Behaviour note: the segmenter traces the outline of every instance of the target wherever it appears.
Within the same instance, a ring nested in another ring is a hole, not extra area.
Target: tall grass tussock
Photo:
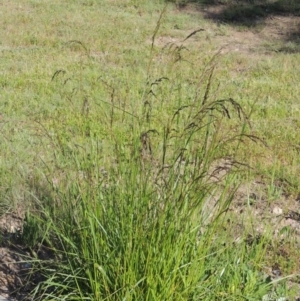
[[[249,121],[241,106],[232,99],[214,99],[210,92],[214,85],[213,72],[218,59],[214,57],[191,79],[191,83],[183,82],[180,77],[181,68],[192,68],[184,60],[181,52],[184,47],[169,46],[160,52],[153,43],[145,82],[130,83],[137,91],[127,91],[121,95],[120,87],[99,78],[97,83],[107,96],[86,97],[81,89],[75,99],[62,90],[64,100],[70,102],[69,112],[60,111],[46,128],[41,125],[47,145],[51,147],[54,165],[46,167],[52,172],[42,174],[42,178],[46,179],[48,195],[36,198],[36,207],[41,213],[38,217],[30,215],[24,227],[24,236],[33,247],[40,239],[59,255],[45,270],[48,279],[36,288],[36,295],[43,300],[52,300],[57,296],[62,300],[223,300],[239,300],[241,296],[263,295],[267,289],[248,259],[244,262],[243,258],[248,252],[243,244],[237,245],[229,239],[228,244],[220,244],[220,236],[226,235],[222,229],[228,208],[238,186],[238,178],[234,172],[240,168],[234,158],[243,139],[252,137],[246,134]],[[224,135],[222,127],[233,119],[231,135]],[[231,170],[221,173],[223,160],[232,162]],[[138,97],[134,107],[127,106],[132,97]],[[41,234],[33,240],[30,235],[33,231]],[[53,78],[60,77],[59,70]],[[259,255],[253,250],[253,258]],[[32,229],[32,224],[39,229]]]
[[[159,47],[156,42],[157,35],[164,21],[167,9],[162,9],[147,52],[140,55],[136,49],[124,49],[138,55],[131,67],[136,69],[136,76],[122,67],[124,63],[120,57],[120,66],[113,66],[110,73],[102,72],[88,45],[74,38],[63,46],[77,58],[76,68],[58,68],[54,71],[48,88],[52,91],[56,102],[53,111],[50,103],[42,118],[36,118],[28,127],[30,143],[39,147],[35,163],[29,171],[24,170],[24,197],[30,203],[23,227],[22,240],[37,255],[43,248],[48,254],[47,260],[33,259],[34,273],[39,273],[42,279],[31,293],[31,300],[89,300],[93,301],[116,300],[120,301],[239,300],[260,300],[273,289],[273,282],[263,274],[264,255],[267,251],[267,236],[249,243],[247,233],[238,238],[231,236],[230,228],[235,227],[238,221],[232,222],[230,205],[249,166],[241,162],[242,150],[261,140],[252,133],[250,115],[240,103],[233,98],[218,97],[219,82],[214,73],[219,64],[220,54],[203,54],[203,65],[196,68],[188,56],[188,46],[171,43]]]

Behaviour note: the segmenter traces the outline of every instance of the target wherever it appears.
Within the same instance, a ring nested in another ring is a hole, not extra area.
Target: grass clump
[[[130,79],[127,84],[121,77],[120,82],[135,88],[126,91],[122,85],[111,84],[101,77],[97,83],[98,95],[94,94],[87,87],[79,65],[79,81],[73,81],[75,86],[79,83],[78,94],[68,94],[68,86],[61,90],[61,98],[71,104],[68,108],[62,108],[44,122],[38,122],[36,128],[43,138],[50,161],[38,171],[47,194],[36,196],[34,203],[40,214],[27,216],[23,236],[32,247],[42,240],[54,252],[60,256],[42,271],[48,279],[37,286],[33,298],[52,301],[57,296],[62,300],[238,300],[242,297],[262,297],[270,288],[260,273],[259,265],[264,247],[260,242],[255,250],[249,250],[244,241],[238,244],[222,230],[228,209],[239,183],[236,173],[243,166],[236,161],[236,155],[243,140],[258,140],[255,136],[248,134],[250,123],[242,107],[232,99],[216,99],[210,94],[215,85],[213,78],[217,56],[213,57],[202,70],[192,71],[196,81],[184,82],[180,79],[183,68],[187,68],[184,58],[184,47],[170,47],[162,52],[155,48],[155,30],[145,81]],[[133,97],[138,97],[134,107],[130,106]],[[58,71],[53,78],[58,78],[64,74]],[[162,66],[157,58],[168,63]],[[47,225],[41,232],[41,222]],[[231,127],[231,135],[224,129]],[[33,231],[41,235],[30,235]]]

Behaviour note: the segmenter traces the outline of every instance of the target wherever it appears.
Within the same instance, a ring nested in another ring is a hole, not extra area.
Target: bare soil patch
[[[0,223],[1,242],[0,245],[0,295],[9,300],[25,300],[23,295],[24,289],[26,292],[26,283],[25,285],[27,271],[31,264],[26,263],[30,257],[29,253],[23,250],[21,246],[17,244],[18,240],[18,233],[20,233],[22,226],[22,218],[16,214],[5,214],[1,216]]]
[[[17,214],[5,214],[0,217],[0,235],[1,239],[0,244],[0,301],[1,297],[13,301],[23,301],[31,300],[30,295],[31,291],[42,281],[45,280],[44,276],[38,271],[37,266],[39,264],[39,260],[47,261],[53,259],[53,254],[46,247],[41,245],[37,246],[33,249],[28,248],[21,238],[21,235],[24,219],[16,213]]]

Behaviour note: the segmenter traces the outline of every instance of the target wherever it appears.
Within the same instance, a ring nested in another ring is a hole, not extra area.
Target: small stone
[[[283,214],[283,210],[279,207],[277,207],[277,206],[273,208],[273,214],[278,215],[282,215]]]

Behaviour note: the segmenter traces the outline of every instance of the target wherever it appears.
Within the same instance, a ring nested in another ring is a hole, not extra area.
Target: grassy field
[[[1,155],[0,160],[0,208],[2,216],[16,214],[25,220],[15,243],[30,251],[31,272],[26,279],[34,290],[27,293],[29,300],[208,300],[296,300],[300,297],[299,230],[300,117],[299,94],[300,63],[299,44],[294,32],[285,32],[283,27],[296,28],[299,21],[297,15],[276,15],[281,7],[252,24],[235,22],[231,14],[221,14],[225,5],[211,6],[192,4],[183,7],[179,2],[166,4],[162,1],[124,0],[76,0],[72,1],[19,0],[1,2],[0,61],[0,114]],[[290,1],[297,13],[297,3]],[[282,26],[278,34],[278,21]]]

